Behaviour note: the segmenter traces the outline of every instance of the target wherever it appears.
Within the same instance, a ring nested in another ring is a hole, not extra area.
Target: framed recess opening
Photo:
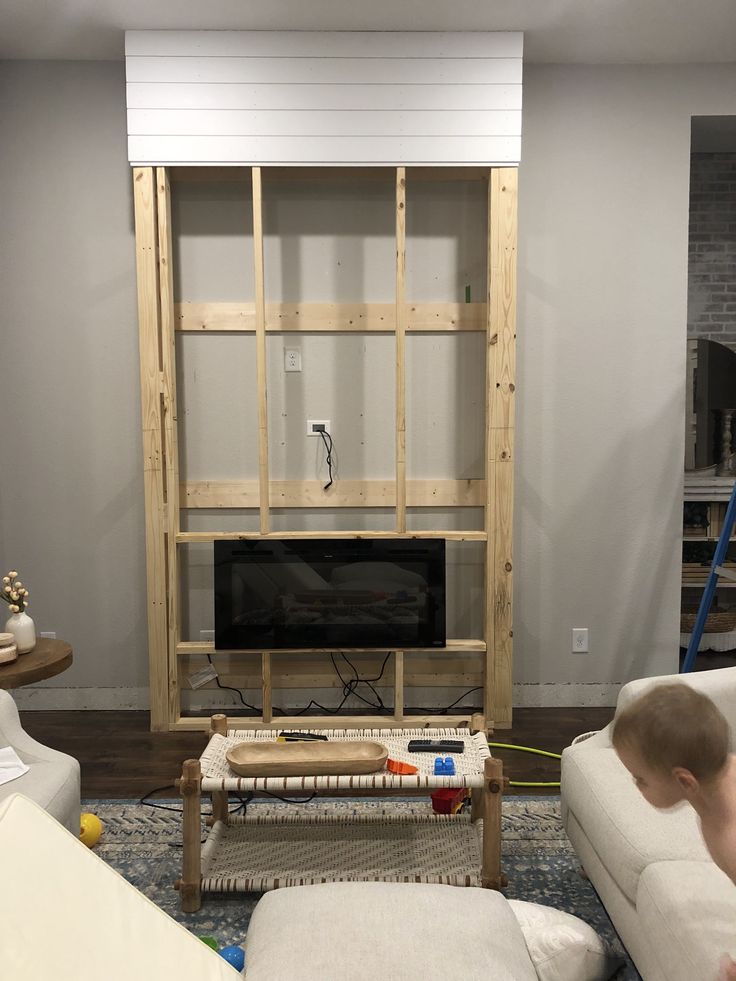
[[[261,694],[234,726],[278,725],[273,710],[305,704],[319,679],[334,697],[344,687],[325,651],[219,653],[200,633],[212,627],[212,541],[222,536],[444,537],[448,542],[448,602],[458,626],[448,623],[448,644],[442,651],[353,651],[369,679],[380,661],[394,694],[383,711],[309,717],[310,726],[451,725],[469,721],[467,710],[435,715],[424,711],[421,692],[476,687],[487,722],[501,728],[511,722],[513,446],[515,386],[516,169],[512,168],[143,168],[134,168],[146,508],[151,718],[152,729],[208,728],[195,706],[204,700],[232,709],[231,696],[211,682],[192,693],[186,679],[211,658],[238,691]],[[328,491],[318,443],[302,432],[307,416],[332,419],[338,464]],[[302,355],[302,373],[284,373],[283,352],[287,343]],[[274,701],[274,691],[295,692],[285,707]]]

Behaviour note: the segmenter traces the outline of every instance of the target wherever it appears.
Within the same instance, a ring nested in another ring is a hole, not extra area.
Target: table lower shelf
[[[212,828],[202,851],[202,873],[201,888],[203,892],[263,892],[278,888],[334,881],[377,881],[434,883],[481,887],[482,820],[472,823],[469,815],[401,815],[397,817],[352,815],[348,818],[318,813],[308,819],[302,815],[264,818],[253,816],[233,816],[227,825],[218,821]]]

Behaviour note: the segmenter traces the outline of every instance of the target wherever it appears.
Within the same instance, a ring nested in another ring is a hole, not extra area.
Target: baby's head
[[[655,686],[634,701],[616,717],[612,734],[612,743],[621,761],[631,774],[645,799],[656,808],[669,808],[683,800],[691,800],[699,792],[705,790],[725,767],[729,752],[729,728],[725,718],[710,699],[686,684],[677,682]]]

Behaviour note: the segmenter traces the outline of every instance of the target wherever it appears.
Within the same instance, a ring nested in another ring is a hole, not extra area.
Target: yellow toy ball
[[[91,813],[82,813],[80,819],[80,840],[86,845],[91,848],[97,844],[103,832],[103,824],[97,816]]]

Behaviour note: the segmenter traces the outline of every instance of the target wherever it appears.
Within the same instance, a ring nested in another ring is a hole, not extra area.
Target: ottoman
[[[247,981],[432,981],[553,981],[605,981],[619,964],[608,956],[596,933],[578,918],[530,903],[510,902],[498,891],[419,883],[338,882],[282,889],[265,894],[253,911],[246,937]]]

